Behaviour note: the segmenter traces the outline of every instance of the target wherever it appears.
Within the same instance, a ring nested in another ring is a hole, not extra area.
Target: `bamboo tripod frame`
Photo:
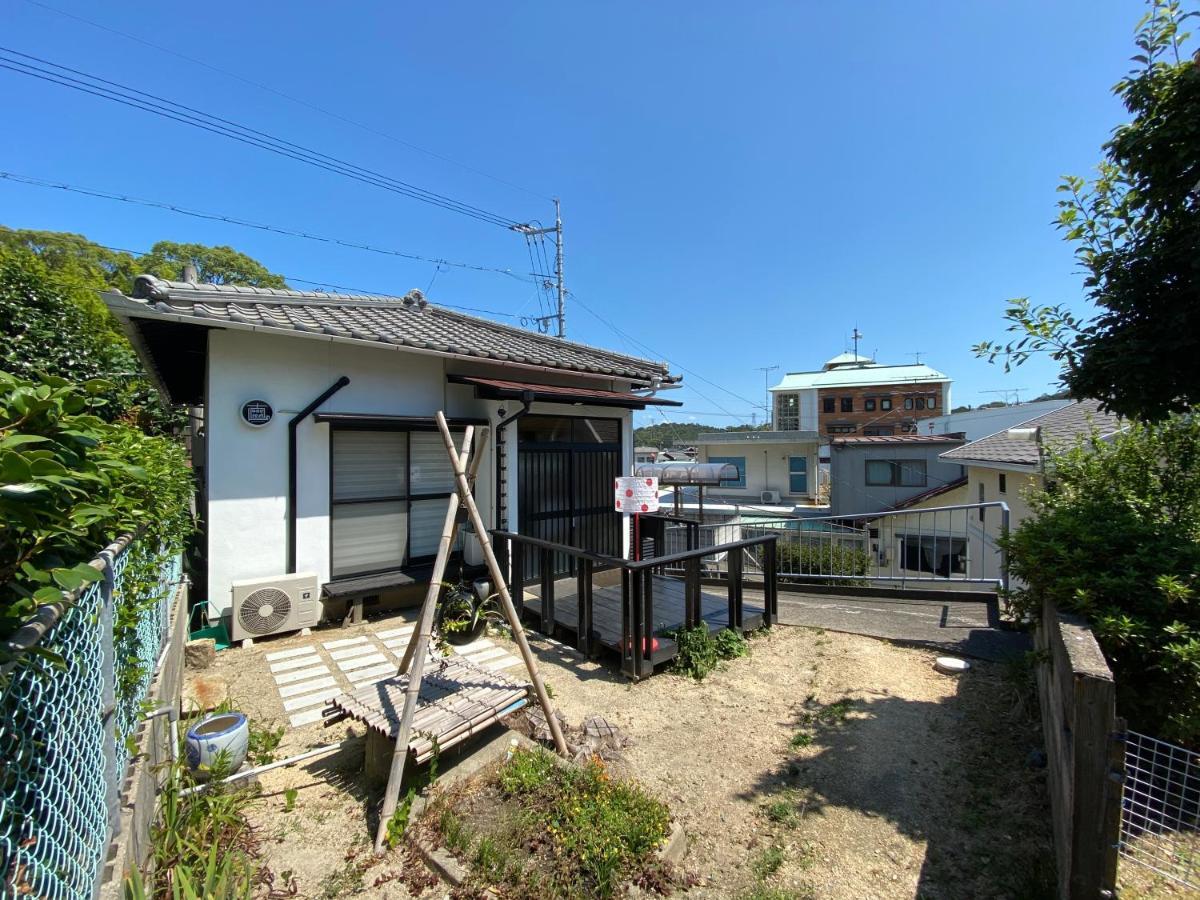
[[[455,473],[456,495],[450,498],[432,574],[417,627],[410,638],[397,673],[409,675],[399,729],[395,744],[374,845],[376,855],[383,852],[388,823],[396,809],[407,760],[413,720],[418,700],[431,638],[435,611],[448,558],[458,531],[458,508],[465,505],[486,562],[494,588],[499,595],[502,609],[510,627],[549,725],[557,752],[567,756],[568,749],[512,599],[472,492],[472,487],[483,457],[483,449],[486,444],[486,429],[471,458],[474,429],[471,425],[465,430],[461,449],[456,448],[443,413],[436,413],[438,427]]]

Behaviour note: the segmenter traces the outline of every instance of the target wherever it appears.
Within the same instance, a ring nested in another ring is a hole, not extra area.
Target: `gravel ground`
[[[635,686],[603,664],[585,661],[568,648],[533,638],[544,676],[569,723],[577,724],[588,714],[604,715],[633,741],[616,765],[668,802],[690,837],[683,866],[700,878],[690,897],[746,897],[757,887],[779,888],[798,898],[1036,898],[1053,873],[1042,770],[1029,767],[1028,756],[1040,743],[1039,729],[998,664],[975,662],[972,672],[954,679],[933,671],[934,654],[865,637],[782,626],[751,641],[751,652],[698,683],[666,672]],[[405,899],[411,893],[393,876],[405,867],[398,853],[364,870],[379,793],[361,783],[362,728],[342,725],[327,730],[314,725],[287,731],[280,755],[343,738],[345,749],[314,764],[267,773],[253,817],[265,839],[268,862],[277,874],[290,870],[301,897],[364,896]],[[257,649],[220,654],[217,671],[229,680],[231,695],[254,716],[282,721],[278,698],[262,687],[267,669]],[[845,718],[821,713],[844,700]],[[811,736],[807,747],[791,744],[797,731]],[[294,809],[285,812],[288,787],[297,790]],[[423,896],[445,896],[445,888],[432,886]],[[287,641],[273,641],[268,649],[287,648]]]

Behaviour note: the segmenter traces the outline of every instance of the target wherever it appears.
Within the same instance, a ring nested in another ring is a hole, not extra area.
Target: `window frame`
[[[854,412],[854,398],[852,397],[839,397],[840,405],[840,413],[850,413]]]
[[[912,410],[914,407],[914,401],[913,397],[909,396],[904,398],[903,406],[905,410]]]
[[[872,412],[876,411],[877,402],[875,398],[864,398],[864,411],[868,412]]]
[[[798,393],[780,393],[776,395],[775,412],[775,429],[781,431],[798,431],[800,422],[799,399]]]
[[[880,398],[880,411],[891,411],[893,407],[892,397],[889,396]]]
[[[329,534],[328,539],[329,566],[331,581],[337,581],[393,572],[428,563],[436,557],[436,552],[417,556],[412,555],[413,521],[412,511],[414,503],[449,498],[456,493],[453,487],[447,491],[414,493],[412,487],[412,434],[420,432],[437,432],[436,424],[407,423],[400,425],[374,424],[357,424],[330,422],[328,453],[329,460],[328,507]],[[335,500],[335,434],[341,432],[402,432],[405,436],[404,444],[405,452],[404,495]],[[400,564],[366,570],[333,574],[336,567],[334,547],[334,515],[337,507],[382,502],[403,503],[405,519],[405,530],[404,552]],[[450,426],[456,446],[461,444],[464,426]],[[451,555],[461,552],[456,548]]]
[[[868,487],[928,487],[928,469],[927,460],[916,458],[890,458],[888,459],[866,459],[864,466],[864,484]],[[871,470],[872,464],[889,466],[888,480],[871,480]],[[905,471],[912,469],[913,465],[919,463],[921,467],[921,481],[905,482]]]
[[[722,488],[746,489],[747,485],[746,456],[707,456],[708,463],[736,465],[739,473],[739,478],[736,482],[726,481],[721,481],[718,486]]]
[[[822,397],[822,409],[824,413],[835,413],[837,405],[835,397],[829,396]]]
[[[807,464],[808,462],[808,456],[792,456],[788,455],[788,479],[789,489],[788,493],[793,495],[802,494],[808,494],[807,482],[808,468]],[[802,486],[799,490],[795,486],[797,477],[802,478]],[[798,460],[800,464],[799,468],[795,467]]]
[[[998,475],[998,490],[1000,494],[1007,494],[1007,480],[1006,473],[1000,472]]]

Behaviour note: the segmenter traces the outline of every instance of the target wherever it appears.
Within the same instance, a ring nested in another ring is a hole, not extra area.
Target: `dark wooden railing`
[[[696,547],[697,529],[688,529],[689,550],[636,561],[623,559],[502,530],[491,531],[494,542],[508,566],[510,589],[518,600],[518,610],[524,610],[524,586],[540,583],[541,630],[552,637],[555,630],[555,582],[553,562],[557,553],[572,559],[576,575],[578,603],[577,646],[580,651],[592,656],[596,649],[593,622],[593,583],[596,572],[620,569],[622,599],[620,648],[623,670],[637,680],[650,675],[657,660],[654,651],[654,576],[670,571],[683,570],[684,596],[684,628],[694,628],[703,622],[701,599],[702,559],[708,555],[726,553],[729,561],[727,627],[744,630],[742,555],[748,548],[760,546],[764,581],[764,626],[775,624],[778,608],[776,535],[767,535],[704,548]],[[525,573],[525,553],[538,553],[537,577],[525,579],[519,573]]]

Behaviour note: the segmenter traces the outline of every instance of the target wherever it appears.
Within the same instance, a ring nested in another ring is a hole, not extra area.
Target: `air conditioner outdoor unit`
[[[232,586],[232,639],[236,641],[283,633],[317,625],[321,610],[317,574],[305,573],[234,582]]]
[[[765,503],[780,503],[780,492],[773,490],[766,490],[761,492],[760,497],[760,502]]]

